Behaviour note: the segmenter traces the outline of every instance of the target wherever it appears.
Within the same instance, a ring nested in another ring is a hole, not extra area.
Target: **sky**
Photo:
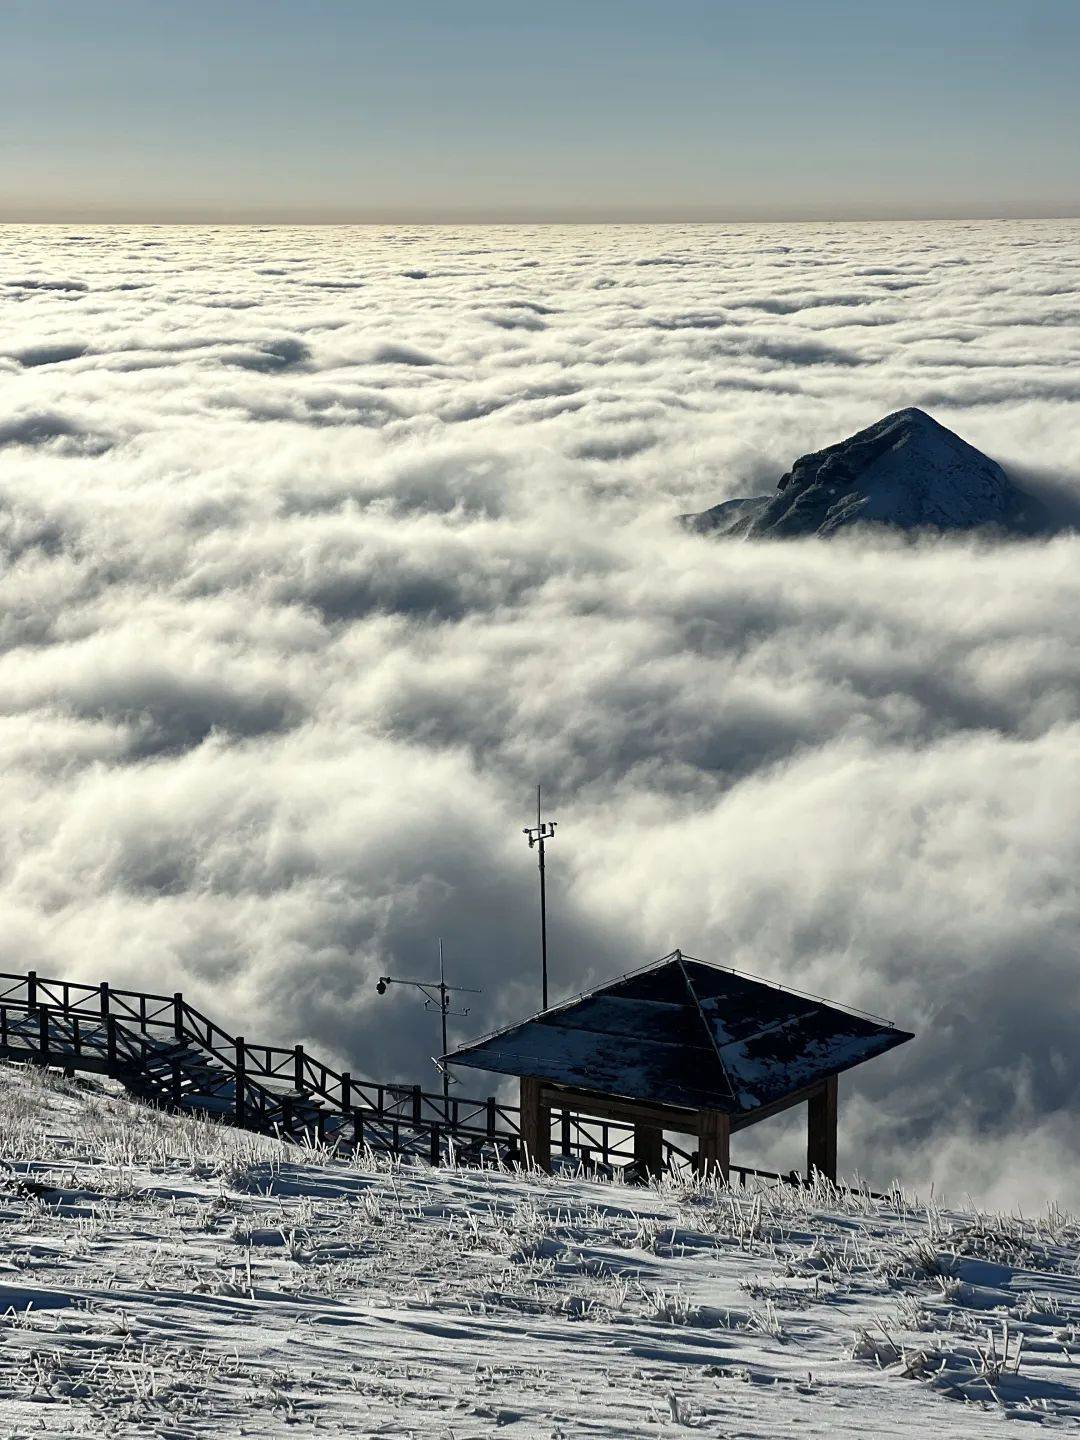
[[[435,1081],[436,1017],[402,986],[379,998],[376,978],[433,976],[443,936],[451,981],[479,988],[451,1040],[523,1018],[539,1001],[536,858],[524,841],[540,780],[558,829],[547,856],[553,998],[608,980],[676,948],[889,1017],[917,1038],[841,1081],[841,1168],[1001,1204],[1080,1203],[1080,785],[1080,539],[1074,532],[1023,542],[869,534],[785,543],[688,535],[675,518],[735,496],[768,494],[795,461],[906,405],[920,405],[1032,489],[1080,494],[1080,221],[873,224],[425,227],[0,226],[0,968],[185,995],[258,1043],[299,1043],[366,1078]],[[734,1158],[784,1170],[802,1162],[798,1133],[776,1120],[739,1139]]]
[[[456,0],[453,4],[342,0],[0,0],[0,220],[282,222],[695,220],[966,216],[1068,216],[1080,213],[1080,7],[1072,0],[585,0]]]

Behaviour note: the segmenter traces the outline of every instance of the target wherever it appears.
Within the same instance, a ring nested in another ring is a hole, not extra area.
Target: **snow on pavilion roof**
[[[654,965],[453,1051],[445,1059],[452,1064],[520,1076],[533,1076],[555,1084],[678,1107],[745,1113],[777,1101],[820,1080],[851,1068],[914,1037],[909,1032],[757,979],[675,954]]]

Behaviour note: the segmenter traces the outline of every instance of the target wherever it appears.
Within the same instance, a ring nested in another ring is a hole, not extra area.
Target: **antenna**
[[[453,993],[463,993],[480,994],[482,990],[470,987],[447,986],[445,976],[445,965],[443,941],[441,936],[438,941],[439,969],[439,982],[396,978],[389,976],[380,977],[375,988],[380,995],[385,994],[389,985],[395,984],[411,986],[419,990],[425,997],[425,1009],[439,1009],[441,1024],[441,1044],[440,1057],[448,1052],[447,1033],[447,1019],[448,1015],[465,1016],[470,1012],[468,1007],[457,1010],[451,1010],[449,996]],[[448,1100],[452,1078],[445,1066],[440,1066],[444,1100]]]
[[[542,818],[542,801],[541,786],[537,785],[537,823],[535,827],[526,827],[523,831],[527,838],[530,850],[538,847],[540,894],[542,984],[542,1007],[545,1011],[549,1006],[548,990],[547,922],[546,911],[545,848],[545,842],[553,838],[556,827],[556,821],[544,822]]]

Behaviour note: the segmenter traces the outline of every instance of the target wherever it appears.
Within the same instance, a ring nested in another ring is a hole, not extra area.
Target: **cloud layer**
[[[520,833],[539,777],[561,824],[551,859],[555,991],[568,994],[677,946],[893,1016],[919,1039],[846,1083],[844,1161],[1001,1200],[1080,1199],[1078,911],[1080,852],[1080,541],[903,544],[884,539],[762,546],[683,535],[673,515],[772,487],[793,459],[906,404],[925,407],[1029,484],[1080,499],[1080,225],[1027,222],[959,225],[232,229],[12,227],[1,231],[0,434],[0,747],[7,784],[0,834],[3,966],[184,990],[269,1040],[306,1039],[372,1075],[419,1078],[434,1045],[433,1019],[404,991],[378,1000],[375,975],[429,970],[440,933],[460,981],[485,987],[460,1034],[519,1016],[536,1002],[535,870]],[[755,1152],[791,1165],[794,1141],[780,1124]]]

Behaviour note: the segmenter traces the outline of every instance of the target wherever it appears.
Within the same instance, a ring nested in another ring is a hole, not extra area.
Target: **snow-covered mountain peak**
[[[1047,528],[1047,515],[1041,503],[1014,484],[998,464],[925,412],[912,406],[892,413],[835,445],[801,456],[780,480],[774,495],[727,501],[699,514],[682,517],[694,531],[757,537],[828,536],[855,525],[881,524],[903,529],[963,530],[992,527],[1001,531],[1031,534]]]

